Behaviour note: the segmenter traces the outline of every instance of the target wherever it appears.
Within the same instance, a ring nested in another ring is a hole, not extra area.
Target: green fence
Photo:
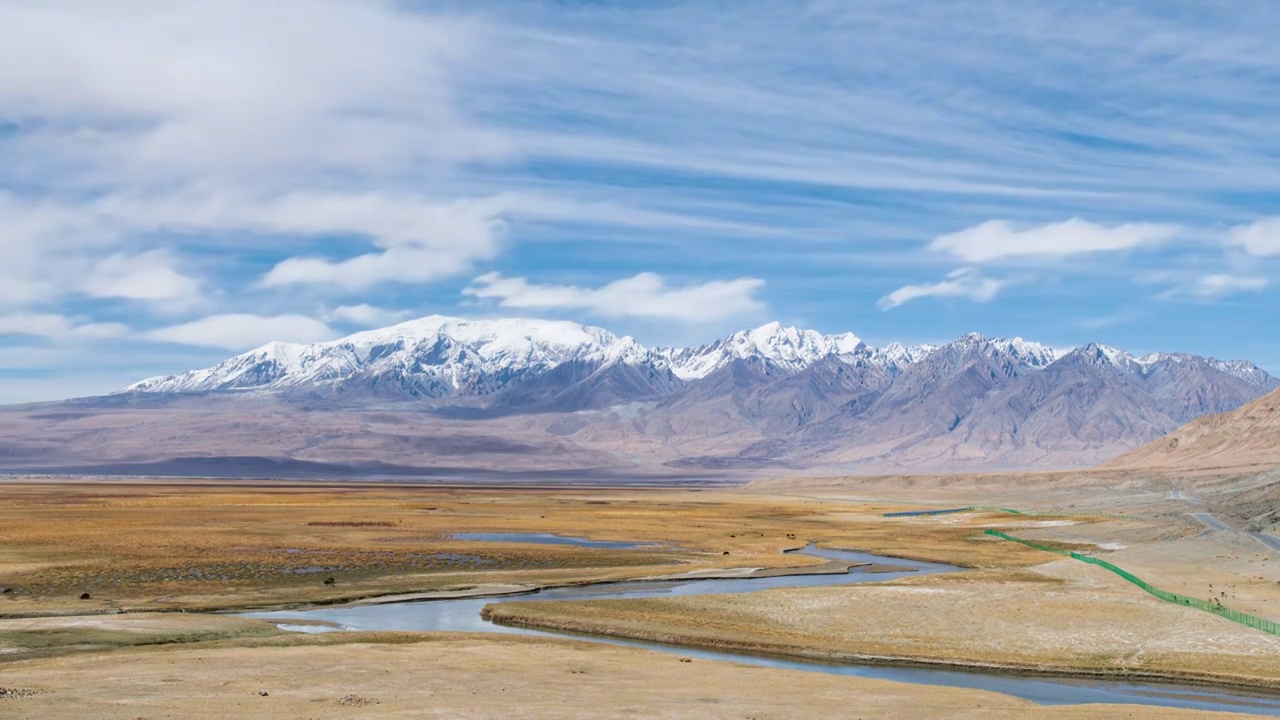
[[[1127,515],[1092,513],[1044,512],[1031,512],[1007,508],[988,506],[970,506],[970,510],[999,512],[1037,517],[1061,517],[1094,518],[1121,519],[1127,520],[1138,519],[1133,516]]]
[[[1068,551],[1016,537],[994,530],[984,530],[985,534],[1022,544],[1035,549],[1071,557],[1080,561],[1099,566],[1116,574],[1151,595],[1167,602],[1192,607],[1209,612],[1227,619],[1280,637],[1280,623],[1227,608],[1216,601],[1208,601],[1172,593],[1153,586],[1129,572],[1109,562],[1095,557]]]

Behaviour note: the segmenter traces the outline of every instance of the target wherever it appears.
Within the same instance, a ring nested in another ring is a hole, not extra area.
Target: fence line
[[[1031,517],[1041,516],[1048,517],[1106,518],[1109,519],[1119,519],[1128,520],[1139,519],[1134,516],[1128,515],[1093,513],[1042,512],[1031,512],[1014,509],[989,506],[970,506],[971,510],[981,510],[1023,515]]]
[[[1270,634],[1280,636],[1280,622],[1270,620],[1227,608],[1216,600],[1208,601],[1176,594],[1153,586],[1129,572],[1107,561],[1091,556],[1065,550],[1009,535],[999,531],[987,529],[985,534],[1022,544],[1031,548],[1066,556],[1101,567],[1114,573],[1151,595],[1167,602],[1196,608]]]
[[[967,512],[973,509],[967,506],[958,508],[929,510],[904,511],[884,513],[883,517],[927,516]]]

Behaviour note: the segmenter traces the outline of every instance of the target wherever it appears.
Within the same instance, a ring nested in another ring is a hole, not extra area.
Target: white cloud
[[[766,284],[762,279],[742,278],[725,281],[714,281],[682,287],[668,287],[662,277],[652,273],[643,273],[596,288],[588,288],[566,285],[532,285],[524,278],[508,278],[492,271],[477,278],[462,292],[472,297],[497,300],[500,307],[513,308],[570,309],[585,310],[597,316],[609,318],[660,318],[692,323],[710,322],[761,313],[766,306],[754,296]]]
[[[1184,287],[1175,289],[1164,296],[1183,294],[1202,299],[1216,299],[1244,292],[1257,292],[1266,288],[1270,282],[1266,279],[1259,277],[1239,276],[1224,274],[1212,274],[1200,278]]]
[[[120,298],[145,301],[191,301],[198,297],[200,290],[198,281],[183,274],[173,267],[175,262],[171,254],[164,250],[154,250],[133,255],[115,254],[99,260],[84,284],[83,291],[92,297],[107,298]]]
[[[140,229],[179,232],[251,232],[295,238],[360,236],[379,250],[339,261],[313,257],[291,257],[277,264],[261,280],[266,287],[306,284],[331,285],[351,292],[385,281],[424,282],[470,270],[474,261],[492,258],[497,254],[503,222],[499,216],[517,204],[517,196],[501,195],[477,199],[441,202],[418,196],[378,192],[340,194],[328,192],[292,192],[271,198],[254,198],[230,191],[216,194],[185,194],[164,198],[114,197],[97,204],[96,210],[120,225]]]
[[[968,299],[977,302],[988,302],[994,299],[1003,288],[1010,284],[1008,280],[1000,280],[983,277],[980,271],[975,268],[962,268],[949,273],[944,280],[931,284],[908,285],[898,289],[881,298],[876,305],[881,309],[888,310],[914,300],[929,297],[956,297]]]
[[[1280,255],[1280,217],[1273,217],[1260,220],[1248,225],[1242,225],[1234,227],[1228,232],[1227,242],[1231,245],[1241,247],[1251,255],[1262,256]]]
[[[413,317],[414,312],[403,310],[392,310],[373,306],[366,304],[355,305],[338,307],[329,314],[329,320],[334,322],[345,323],[366,327],[382,327],[396,324]]]
[[[725,276],[799,273],[823,263],[809,296],[916,263],[898,239],[921,236],[921,225],[961,230],[989,218],[1156,217],[1169,212],[1198,227],[1241,214],[1243,199],[1280,183],[1280,168],[1257,162],[1276,146],[1276,106],[1267,79],[1280,54],[1265,7],[1230,13],[1161,13],[1145,7],[1051,4],[1010,12],[1009,3],[920,3],[907,14],[877,3],[741,4],[586,5],[413,3],[390,0],[0,1],[0,69],[0,113],[0,188],[10,188],[0,196],[0,312],[81,312],[85,293],[185,308],[183,319],[237,310],[270,315],[378,301],[359,292],[389,282],[427,283],[449,275],[473,276],[511,241],[530,243],[513,261],[552,256],[563,272],[593,272],[603,257],[620,277],[635,273],[660,251],[699,267],[731,257]],[[957,267],[1007,258],[1045,259],[1159,243],[1160,235],[1072,221],[1087,229],[1060,242],[1043,239],[1046,227],[986,227],[988,236],[937,249]],[[168,247],[171,270],[223,305],[198,310],[179,302],[183,279],[95,267],[102,258],[132,258]],[[1154,266],[1190,267],[1171,251],[1143,254],[1139,268],[1076,264],[1085,291]],[[547,193],[541,200],[509,199],[476,209],[453,202],[462,197],[481,205],[513,188]],[[1273,235],[1237,243],[1255,255],[1280,253]],[[817,186],[873,189],[887,200],[867,205],[861,192],[811,192]],[[1063,102],[1045,103],[1020,91],[1048,85]]]
[[[272,197],[255,197],[236,192],[145,194],[120,193],[79,205],[56,202],[27,206],[0,190],[0,227],[10,228],[0,241],[8,252],[8,264],[1,268],[0,301],[27,302],[74,290],[96,297],[119,297],[157,302],[199,298],[200,282],[178,271],[175,252],[159,249],[135,253],[117,253],[95,259],[100,247],[109,247],[134,236],[154,234],[209,235],[252,233],[273,236],[280,244],[316,237],[357,236],[379,250],[343,260],[295,257],[280,262],[263,277],[264,287],[317,283],[355,291],[383,281],[424,282],[471,270],[473,262],[493,258],[499,252],[505,213],[516,212],[531,216],[569,212],[573,209],[551,204],[544,208],[538,198],[507,194],[461,201],[433,201],[423,197],[375,192],[340,194],[325,192],[294,192]],[[86,273],[73,272],[86,264],[91,266]]]
[[[187,323],[152,330],[143,334],[144,338],[155,341],[236,350],[250,349],[273,341],[308,343],[332,339],[337,335],[327,324],[315,319],[298,315],[263,316],[250,314],[224,314],[207,317]]]
[[[178,2],[123,0],[108,7],[91,0],[71,0],[54,6],[40,3],[7,3],[0,13],[0,67],[22,67],[25,72],[0,75],[0,106],[21,107],[27,117],[76,118],[77,124],[51,124],[27,138],[27,149],[53,152],[52,160],[115,166],[116,173],[154,178],[295,172],[338,167],[382,173],[423,162],[495,157],[506,151],[503,141],[456,116],[449,96],[452,64],[465,62],[477,45],[468,22],[426,13],[398,12],[392,3],[321,0]]]
[[[462,115],[452,95],[456,68],[476,61],[478,21],[437,12],[409,11],[389,1],[285,0],[268,4],[239,0],[199,3],[123,0],[109,9],[91,0],[69,0],[58,5],[0,3],[0,67],[22,67],[22,73],[0,73],[0,109],[0,159],[0,249],[7,261],[0,269],[0,306],[21,308],[74,293],[152,302],[169,306],[198,299],[201,282],[181,272],[183,243],[192,236],[261,233],[268,251],[295,250],[302,238],[357,235],[379,250],[345,264],[299,253],[268,277],[272,285],[322,282],[350,289],[389,279],[421,281],[471,269],[471,262],[495,255],[495,210],[460,208],[450,202],[457,192],[437,201],[382,192],[380,188],[438,186],[460,162],[500,160],[511,152],[503,136]],[[212,266],[228,257],[213,251],[201,264]],[[22,194],[3,191],[12,183]]]
[[[1109,227],[1074,218],[1063,222],[1020,228],[1005,220],[991,220],[956,233],[939,236],[930,245],[930,249],[948,253],[969,262],[984,262],[1011,257],[1062,257],[1085,253],[1126,250],[1156,244],[1174,236],[1179,230],[1177,225],[1144,223],[1124,224]]]
[[[457,274],[471,268],[471,259],[464,254],[406,248],[393,248],[382,252],[370,253],[341,261],[334,261],[318,258],[289,258],[276,265],[263,279],[264,286],[280,286],[296,284],[311,284],[330,285],[349,291],[357,291],[384,282],[425,282]]]
[[[81,339],[101,339],[125,336],[130,331],[127,326],[117,323],[96,323],[52,313],[17,313],[0,316],[0,336],[9,335],[26,335],[58,340]]]

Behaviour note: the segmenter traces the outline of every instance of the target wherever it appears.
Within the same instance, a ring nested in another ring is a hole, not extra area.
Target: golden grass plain
[[[0,701],[0,715],[27,718],[89,717],[105,720],[175,717],[196,719],[235,717],[290,718],[705,718],[733,720],[933,718],[975,720],[1127,718],[1137,720],[1240,718],[1239,714],[1128,705],[1045,706],[991,692],[750,666],[718,661],[683,662],[678,656],[563,639],[446,634],[341,633],[325,636],[295,636],[146,649],[31,661],[4,666],[3,683],[20,693]]]
[[[1280,688],[1280,639],[1210,614],[1156,600],[1108,572],[1071,560],[1059,560],[1037,568],[983,570],[950,576],[930,576],[863,585],[778,589],[742,594],[535,603],[516,601],[485,607],[486,616],[500,624],[833,662],[940,665],[1050,674],[1207,682],[1216,684]]]
[[[263,485],[10,483],[2,486],[6,502],[0,509],[0,589],[0,617],[28,614],[125,611],[210,610],[336,602],[395,594],[462,590],[484,585],[548,586],[742,567],[770,568],[823,565],[818,559],[781,553],[810,541],[889,555],[983,567],[1016,566],[1037,563],[1035,552],[994,546],[971,527],[938,524],[890,529],[879,515],[901,505],[844,503],[800,498],[784,499],[722,491],[460,489],[386,485]],[[615,550],[454,540],[454,533],[493,531],[551,533],[609,540],[660,542],[654,549]]]
[[[286,716],[327,708],[343,667],[366,664],[392,675],[433,652],[435,634],[337,634],[324,639],[282,635],[270,624],[206,614],[215,610],[290,607],[437,593],[464,594],[700,573],[738,574],[756,568],[818,571],[825,561],[782,552],[806,543],[960,565],[970,571],[861,585],[649,600],[506,603],[491,612],[507,623],[813,658],[981,666],[1050,672],[1196,680],[1273,687],[1280,683],[1280,640],[1203,613],[1161,604],[1099,569],[982,535],[985,528],[1001,528],[1068,547],[1098,551],[1144,575],[1185,561],[1179,583],[1251,582],[1249,598],[1260,608],[1280,599],[1279,583],[1250,573],[1278,573],[1254,558],[1214,561],[1241,548],[1160,505],[1137,519],[972,512],[924,518],[885,518],[884,512],[947,504],[920,492],[867,499],[840,494],[680,489],[442,487],[394,484],[156,482],[23,482],[0,485],[6,501],[0,508],[0,672],[57,693],[6,700],[39,709],[24,716],[55,717],[59,706],[88,692],[50,677],[67,668],[89,679],[93,672],[75,657],[113,657],[137,673],[92,676],[106,697],[140,697],[140,708],[165,706],[141,674],[168,661],[192,680],[192,695],[171,696],[171,707],[199,713],[218,668],[241,662],[264,670],[290,666],[290,703],[275,706]],[[620,690],[611,700],[601,673],[599,708],[624,709],[623,699],[649,695],[676,708],[712,680],[669,677],[660,655],[635,650],[573,649],[606,664],[642,656],[643,673],[609,679]],[[449,653],[503,656],[512,683],[550,684],[534,717],[592,716],[593,712],[555,714],[557,668],[538,666],[532,647],[554,654],[583,643],[524,644],[512,638],[451,635]],[[889,692],[927,703],[944,697],[957,718],[981,704],[992,712],[971,717],[1033,717],[1054,714],[1008,698],[930,687]],[[660,544],[656,547],[622,550],[456,540],[464,532],[531,532]],[[715,669],[717,704],[695,705],[699,717],[745,717],[727,689],[748,687],[767,672],[720,663],[698,663]],[[380,715],[395,716],[422,699],[408,681],[390,680],[379,691]],[[865,681],[782,674],[774,692],[791,682],[866,697]],[[438,691],[435,702],[492,717],[491,701]],[[911,717],[887,701],[866,704],[868,717]],[[838,703],[805,704],[808,717],[836,716]],[[483,694],[483,680],[457,681]],[[1134,708],[1134,717],[1171,717]],[[1076,707],[1063,716],[1091,717]]]

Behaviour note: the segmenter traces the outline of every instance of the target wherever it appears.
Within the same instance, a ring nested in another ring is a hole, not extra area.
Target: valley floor
[[[1280,556],[1246,533],[1208,528],[1186,513],[1206,510],[1203,500],[1148,478],[1100,482],[1074,477],[1027,476],[1019,486],[989,479],[768,481],[735,490],[576,488],[540,490],[327,483],[7,483],[0,491],[0,715],[67,718],[76,707],[93,717],[345,716],[604,717],[847,717],[851,711],[870,717],[980,717],[1096,717],[1101,707],[1047,708],[993,693],[754,667],[560,639],[424,633],[333,633],[314,637],[285,633],[270,624],[206,611],[325,604],[406,594],[475,594],[689,573],[738,575],[757,568],[825,568],[820,559],[781,553],[807,543],[960,565],[971,570],[853,586],[782,589],[734,595],[588,601],[508,602],[491,609],[501,622],[817,658],[994,666],[1046,672],[1188,679],[1280,689],[1280,639],[1211,614],[1161,602],[1099,567],[985,536],[987,528],[1099,555],[1162,588],[1280,620]],[[650,544],[631,549],[468,541],[454,534],[493,531],[541,533]],[[991,509],[925,517],[883,517],[886,512],[953,505],[1005,507],[1048,514],[1016,514]],[[1175,717],[1176,710],[1124,706],[1130,717]]]
[[[0,676],[9,688],[35,692],[0,698],[0,715],[31,718],[99,718],[106,720],[171,717],[376,718],[612,718],[616,717],[757,719],[808,718],[1075,718],[1120,717],[1140,719],[1238,717],[1228,714],[1129,706],[1045,707],[995,693],[789,671],[698,660],[684,662],[672,655],[558,639],[452,635],[344,635],[287,637],[245,645],[222,644],[113,652],[109,657],[84,655],[4,666]]]

